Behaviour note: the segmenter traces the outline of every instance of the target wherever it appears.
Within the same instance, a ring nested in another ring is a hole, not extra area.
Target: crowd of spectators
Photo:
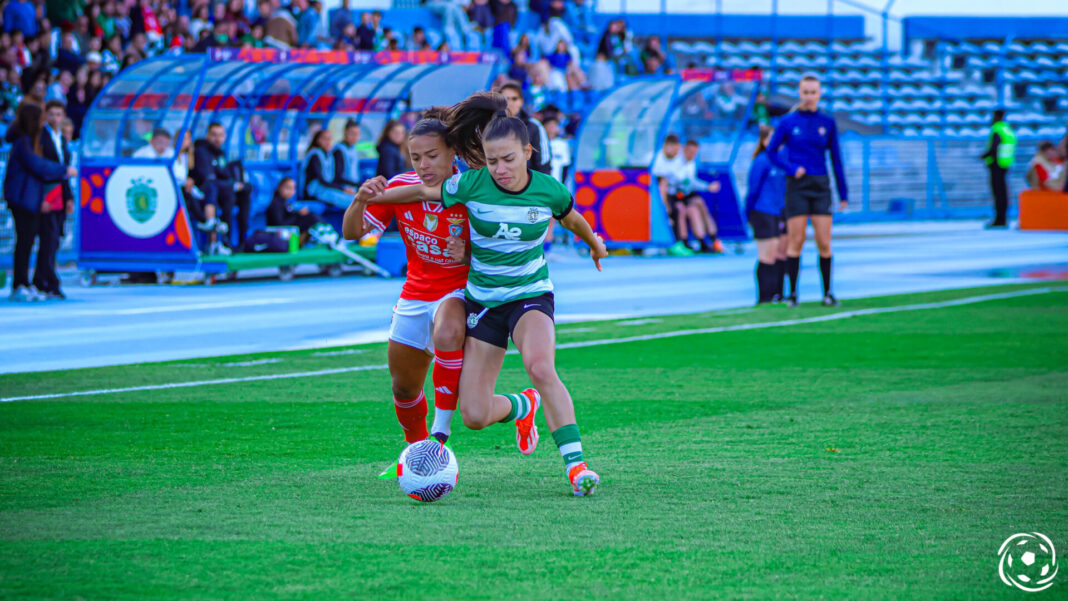
[[[661,50],[659,38],[651,37],[638,53],[624,20],[613,21],[602,33],[595,30],[592,0],[529,0],[530,15],[522,19],[514,0],[425,0],[424,7],[441,17],[441,29],[416,27],[407,32],[391,27],[380,11],[357,11],[346,0],[327,13],[319,0],[8,0],[0,3],[0,131],[12,122],[18,104],[26,97],[42,104],[52,99],[64,102],[78,139],[84,117],[95,97],[120,70],[145,58],[165,53],[202,52],[212,47],[333,49],[338,50],[496,50],[509,59],[508,79],[520,83],[529,98],[529,108],[536,113],[546,105],[574,105],[581,96],[613,87],[619,74],[664,73],[672,71],[671,59]]]

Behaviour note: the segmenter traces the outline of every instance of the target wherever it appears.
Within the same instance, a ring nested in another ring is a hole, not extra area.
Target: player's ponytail
[[[473,168],[478,168],[486,163],[482,146],[482,130],[493,120],[495,115],[506,110],[507,102],[503,96],[497,93],[483,92],[473,95],[448,109],[443,120],[448,126],[445,137],[446,144],[451,148]]]

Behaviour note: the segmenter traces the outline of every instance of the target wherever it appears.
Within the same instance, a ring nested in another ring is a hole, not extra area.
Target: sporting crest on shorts
[[[438,220],[438,216],[435,214],[426,213],[428,214],[424,214],[424,225],[427,231],[433,232],[437,229],[439,221]]]
[[[532,206],[528,211],[527,216],[530,223],[532,224],[536,223],[539,217],[539,213],[537,209]]]
[[[478,325],[479,318],[479,314],[475,313],[469,313],[466,321],[467,327],[473,329]]]

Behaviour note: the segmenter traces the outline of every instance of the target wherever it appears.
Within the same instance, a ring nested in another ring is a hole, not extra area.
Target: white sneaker
[[[231,249],[220,242],[216,242],[217,247],[215,250],[214,254],[225,256],[233,255],[233,251]]]
[[[21,286],[13,289],[9,296],[9,301],[16,302],[31,302],[36,300],[29,287]]]
[[[204,222],[197,223],[197,228],[202,231],[206,232],[210,232],[214,230],[217,226],[217,219],[214,217]]]

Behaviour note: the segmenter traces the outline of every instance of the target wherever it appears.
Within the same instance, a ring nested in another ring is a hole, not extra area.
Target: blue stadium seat
[[[669,45],[669,50],[685,55],[694,54],[694,47],[689,43],[683,40],[674,40]]]
[[[803,52],[803,47],[796,42],[792,41],[787,41],[779,44],[779,52],[783,54],[798,54]]]
[[[693,51],[698,54],[714,54],[716,51],[715,46],[705,41],[696,41],[693,46]]]
[[[857,87],[857,94],[863,97],[870,98],[881,97],[882,93],[877,86],[870,85],[861,85]]]
[[[1053,47],[1046,43],[1042,41],[1037,41],[1032,43],[1030,48],[1032,53],[1039,55],[1051,55],[1055,53]]]

